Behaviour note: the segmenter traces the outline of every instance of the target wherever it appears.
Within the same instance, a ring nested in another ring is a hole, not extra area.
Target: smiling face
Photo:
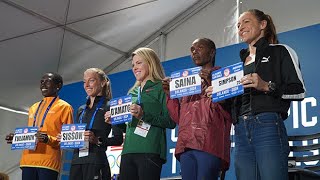
[[[191,56],[194,62],[197,66],[212,66],[212,62],[215,51],[214,49],[210,48],[208,42],[207,42],[203,39],[196,39],[192,44],[191,49],[190,47],[191,55]]]
[[[40,81],[40,89],[44,97],[54,97],[58,95],[58,91],[61,89],[61,85],[57,84],[53,81],[53,76],[55,76],[51,73],[48,73],[44,75]]]
[[[144,82],[146,82],[149,78],[149,67],[146,61],[138,55],[134,55],[132,59],[132,70],[135,76],[137,81]]]
[[[239,18],[237,26],[238,28],[238,33],[243,42],[253,45],[262,37],[264,37],[264,31],[266,27],[267,23],[265,20],[259,22],[255,15],[250,12],[244,12]]]
[[[84,88],[88,96],[92,97],[101,96],[102,94],[103,86],[104,86],[106,82],[102,81],[99,77],[99,76],[96,72],[88,70],[84,72],[83,82],[84,84]]]

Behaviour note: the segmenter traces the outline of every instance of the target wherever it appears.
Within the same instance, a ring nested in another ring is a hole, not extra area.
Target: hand
[[[130,107],[130,111],[132,115],[133,116],[137,118],[137,119],[141,119],[143,115],[143,110],[140,105],[135,104],[131,104]]]
[[[61,141],[61,134],[59,133],[56,137],[58,142],[60,143]]]
[[[97,144],[98,143],[98,139],[92,131],[85,131],[84,134],[85,137],[84,138],[85,141],[89,141],[89,143],[93,144]]]
[[[8,133],[10,134],[6,135],[5,139],[7,142],[7,144],[12,144],[13,139],[14,135],[14,133]]]
[[[210,86],[206,89],[205,90],[206,95],[208,98],[212,98],[213,87],[211,86]]]
[[[261,79],[259,75],[256,73],[251,73],[246,75],[239,81],[243,84],[244,88],[254,88],[260,91],[268,92],[267,91],[269,90],[268,86],[268,82],[265,81]]]
[[[202,79],[208,84],[211,85],[211,81],[212,77],[211,74],[212,71],[207,69],[201,69],[199,73],[199,75],[201,78]]]
[[[110,111],[107,111],[104,116],[105,120],[106,123],[111,124],[111,115]]]
[[[36,137],[38,142],[45,143],[47,143],[49,140],[47,133],[43,132],[39,132],[39,131],[35,134],[35,138]]]
[[[167,96],[171,95],[170,94],[170,83],[171,79],[168,77],[167,77],[163,79],[162,82],[162,86],[164,91]]]

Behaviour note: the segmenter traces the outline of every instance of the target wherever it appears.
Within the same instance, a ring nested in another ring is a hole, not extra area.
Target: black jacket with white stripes
[[[291,101],[295,100],[299,101],[304,99],[305,95],[305,85],[301,74],[299,61],[296,52],[286,45],[280,44],[269,44],[266,38],[259,39],[254,46],[256,47],[255,70],[254,70],[264,81],[268,82],[270,81],[276,83],[276,90],[272,93],[267,93],[251,88],[250,95],[250,99],[251,113],[256,114],[264,112],[279,112],[284,120],[288,117],[287,112],[290,106]],[[234,120],[238,118],[241,104],[241,96],[237,96],[234,100],[233,112],[232,113]],[[248,49],[241,49],[240,54],[241,60],[244,62],[249,53]]]

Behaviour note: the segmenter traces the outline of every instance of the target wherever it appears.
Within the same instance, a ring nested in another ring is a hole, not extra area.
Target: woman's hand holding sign
[[[130,111],[132,115],[133,116],[137,118],[137,119],[141,119],[143,116],[143,110],[140,105],[135,104],[131,104],[130,107]]]

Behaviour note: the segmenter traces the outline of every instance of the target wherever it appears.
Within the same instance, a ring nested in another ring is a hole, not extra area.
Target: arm
[[[219,112],[223,117],[224,122],[227,123],[232,123],[233,121],[231,115],[231,101],[224,101],[224,103],[214,103],[211,101],[210,107],[212,108],[210,109],[215,109],[216,111],[220,111]]]
[[[126,131],[127,126],[124,122],[123,124],[118,124],[113,126],[117,126],[116,127],[121,129],[124,134]]]
[[[234,98],[228,98],[230,99],[226,99],[218,102],[221,107],[226,111],[229,113],[231,112],[232,102]]]
[[[164,78],[162,81],[162,86],[163,90],[166,95],[166,103],[169,114],[172,120],[179,124],[180,112],[180,104],[178,99],[170,99],[170,78]]]
[[[72,124],[73,122],[73,110],[71,106],[65,106],[61,113],[61,118],[60,116],[62,124]],[[53,147],[59,147],[59,141],[57,137],[58,136],[54,136],[48,135],[48,140],[47,144]],[[60,133],[59,131],[58,133]]]
[[[109,138],[107,138],[107,141],[106,146],[120,146],[123,142],[123,132],[120,128],[116,126],[112,126],[112,131],[113,137]]]
[[[109,100],[106,104],[106,113],[104,115],[105,122],[111,126],[112,132],[112,137],[107,137],[105,145],[106,147],[109,146],[120,146],[123,142],[123,132],[122,128],[123,128],[125,132],[126,128],[126,124],[120,125],[121,126],[115,125],[111,125],[111,121],[110,107],[110,103]],[[119,127],[122,126],[124,127]]]
[[[115,127],[118,129],[119,129],[123,132],[120,133],[126,132],[126,124],[124,123],[122,124],[112,125],[112,128]],[[104,116],[105,120],[106,123],[111,125],[111,116],[110,111],[107,111]]]
[[[305,96],[305,87],[300,68],[300,63],[299,65],[298,57],[294,50],[289,47],[285,45],[284,46],[281,56],[281,70],[282,82],[284,82],[282,98],[284,99],[295,100],[303,100]]]
[[[166,102],[168,111],[170,115],[170,116],[174,122],[176,122],[179,126],[180,110],[180,106],[179,99],[170,99],[167,95],[166,98]]]
[[[14,133],[8,133],[10,134],[6,135],[5,139],[7,142],[7,144],[12,144],[13,139],[14,135]]]
[[[145,112],[144,110],[143,119],[144,121],[150,123],[151,125],[158,126],[164,128],[168,128],[172,129],[175,128],[176,125],[174,121],[173,122],[169,114],[166,101],[166,96],[163,90],[161,88],[159,97],[160,97],[159,101],[161,104],[161,111],[160,115],[156,115],[150,112]]]

